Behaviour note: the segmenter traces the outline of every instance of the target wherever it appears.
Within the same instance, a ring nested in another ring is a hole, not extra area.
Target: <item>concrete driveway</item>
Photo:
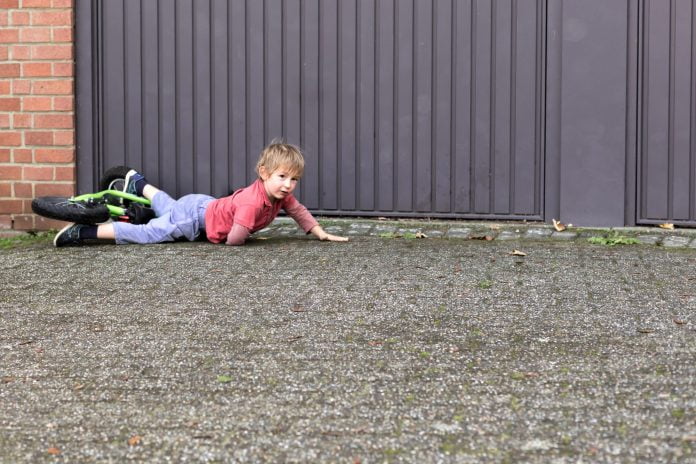
[[[355,235],[348,244],[333,244],[271,233],[239,249],[196,242],[146,246],[91,246],[57,250],[46,244],[0,250],[0,463],[31,462],[447,462],[696,462],[696,248],[669,249],[643,245],[609,247],[578,241],[415,239]],[[515,248],[527,256],[510,255]]]

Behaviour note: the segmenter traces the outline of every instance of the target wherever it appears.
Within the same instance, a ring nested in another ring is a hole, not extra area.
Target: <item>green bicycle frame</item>
[[[118,197],[133,202],[139,203],[145,206],[151,206],[150,200],[139,196],[115,190],[106,190],[94,193],[89,193],[73,197],[69,200],[77,202],[83,202],[91,200],[97,200],[102,198],[107,195]],[[126,209],[116,205],[106,204],[111,216],[124,216],[126,213]]]

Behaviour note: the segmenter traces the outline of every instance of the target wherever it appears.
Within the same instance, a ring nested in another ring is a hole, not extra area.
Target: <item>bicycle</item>
[[[90,193],[69,197],[46,196],[35,198],[31,204],[32,211],[37,214],[48,218],[75,223],[92,225],[106,222],[110,220],[128,222],[134,224],[145,224],[155,217],[150,200],[143,197],[123,192],[126,175],[131,168],[124,166],[116,166],[106,171],[100,179],[98,192]]]

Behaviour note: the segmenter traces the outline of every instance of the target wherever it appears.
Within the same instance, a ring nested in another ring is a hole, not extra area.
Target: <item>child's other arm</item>
[[[292,217],[305,232],[311,233],[320,240],[337,241],[348,241],[348,238],[329,234],[320,226],[316,220],[306,208],[293,197],[285,207],[285,209],[289,216]]]
[[[317,225],[313,227],[309,232],[316,236],[319,240],[326,241],[345,242],[349,240],[347,237],[344,237],[330,234],[323,230],[321,226],[317,224]]]
[[[250,230],[243,226],[235,222],[227,236],[226,243],[228,245],[238,246],[239,245],[243,245],[245,241],[250,235]]]

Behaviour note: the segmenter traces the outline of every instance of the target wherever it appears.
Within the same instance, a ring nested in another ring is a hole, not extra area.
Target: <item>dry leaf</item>
[[[51,455],[58,455],[62,452],[57,448],[55,447],[50,447],[49,449],[48,447],[47,453]]]
[[[140,444],[142,437],[137,435],[135,435],[130,438],[129,437],[128,444],[131,446],[136,446]]]
[[[659,225],[659,227],[663,229],[673,230],[674,228],[674,224],[670,223],[664,223]]]
[[[291,309],[292,312],[306,312],[306,311],[301,305],[297,304],[295,304]]]
[[[371,346],[380,346],[384,343],[381,341],[370,341],[367,343]]]
[[[415,235],[416,238],[426,238],[429,237],[425,234],[421,232],[417,232]]]
[[[561,232],[565,230],[566,230],[567,226],[559,221],[555,220],[557,219],[552,219],[553,225],[556,231]]]
[[[683,437],[683,441],[690,442],[696,442],[696,435],[688,435]]]
[[[647,334],[651,333],[654,333],[655,331],[654,329],[648,328],[641,328],[637,330],[639,331],[637,332]]]
[[[524,256],[528,255],[526,253],[516,249],[513,250],[513,251],[509,253],[510,255],[517,256]]]
[[[493,230],[498,230],[502,227],[501,226],[497,224],[492,224],[494,225],[490,225],[490,229]]]
[[[681,325],[686,324],[686,321],[681,319],[676,319],[676,318],[672,321],[676,324]]]

